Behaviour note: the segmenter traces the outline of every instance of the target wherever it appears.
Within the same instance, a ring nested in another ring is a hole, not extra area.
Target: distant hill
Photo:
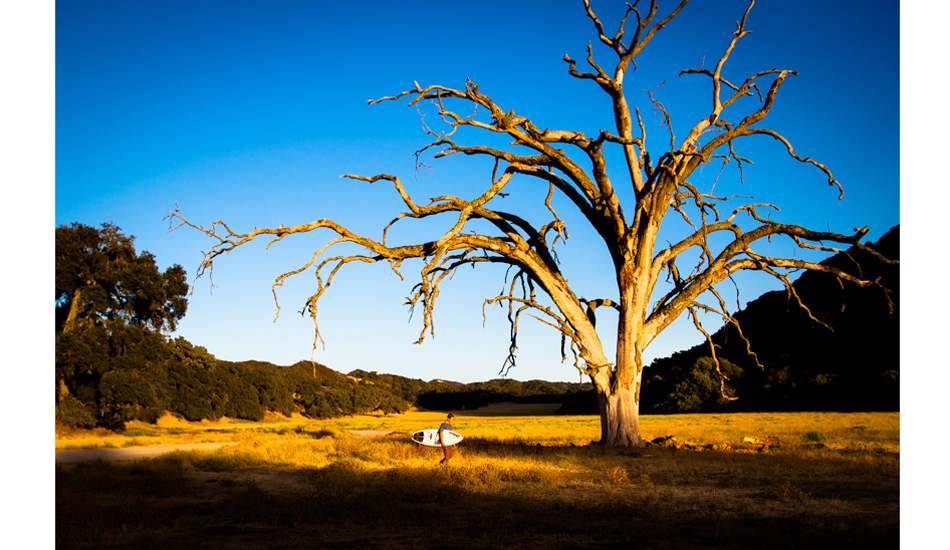
[[[789,410],[888,411],[899,410],[900,330],[900,266],[885,263],[856,246],[821,262],[868,280],[877,280],[891,291],[892,311],[882,290],[840,281],[830,274],[810,271],[803,273],[792,285],[813,316],[832,329],[811,319],[785,290],[769,292],[754,300],[735,316],[764,370],[746,353],[746,344],[732,324],[727,324],[711,337],[717,346],[717,355],[742,369],[743,374],[732,381],[739,399],[728,404],[728,410],[739,411]],[[672,412],[660,410],[662,403],[674,386],[673,371],[688,372],[699,359],[710,356],[708,342],[655,361],[644,372],[641,412]],[[868,246],[889,259],[898,260],[900,245],[899,225]]]
[[[562,403],[570,399],[577,393],[589,391],[591,384],[583,384],[537,380],[523,382],[510,379],[494,379],[486,382],[464,383],[437,379],[427,382],[405,378],[400,376],[355,370],[349,373],[349,376],[390,388],[400,397],[420,407],[432,410],[474,410],[493,403],[511,402],[518,403]]]
[[[316,373],[315,379],[326,381],[330,380],[339,381],[346,379],[346,376],[326,366],[319,363],[313,363],[309,360],[301,360],[288,367],[275,367],[278,369],[282,369],[289,373],[298,374],[310,377],[314,376],[314,370]]]
[[[564,403],[579,394],[585,393],[592,388],[591,384],[583,384],[563,382],[552,382],[540,380],[521,381],[510,379],[494,379],[484,382],[462,384],[439,381],[431,386],[433,390],[419,396],[418,402],[421,407],[437,410],[473,410],[494,403],[510,402],[523,404],[552,403]]]
[[[241,365],[248,368],[276,372],[287,375],[292,374],[302,375],[309,378],[314,378],[321,381],[342,381],[346,379],[346,376],[326,366],[319,363],[313,363],[309,360],[301,360],[289,366],[281,366],[265,361],[253,360],[233,361],[235,362],[218,359],[218,363],[232,363]]]

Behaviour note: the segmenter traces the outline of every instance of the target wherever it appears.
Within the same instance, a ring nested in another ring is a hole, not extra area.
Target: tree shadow
[[[726,477],[743,466],[735,460],[740,453],[692,453],[659,448],[633,451],[600,447],[542,446],[471,439],[465,440],[473,460],[465,461],[465,450],[449,466],[398,466],[374,470],[360,460],[343,458],[323,468],[294,468],[300,486],[273,488],[256,481],[246,470],[214,473],[141,466],[135,468],[101,463],[57,469],[57,548],[301,548],[522,548],[565,549],[656,548],[775,548],[840,547],[891,548],[899,545],[899,514],[869,511],[858,513],[817,504],[818,492],[810,485],[807,492],[788,482],[777,491],[764,486],[729,492]],[[591,459],[619,459],[630,475],[611,477],[607,471],[585,477],[554,469],[525,467],[523,458],[538,459],[539,463],[573,451]],[[683,483],[676,471],[700,455],[717,463],[719,476],[694,474],[694,483]],[[750,461],[777,461],[775,468],[782,468],[781,457],[747,455]],[[885,491],[856,498],[899,498]],[[520,466],[493,459],[497,456],[520,459]],[[406,440],[407,451],[420,446]]]

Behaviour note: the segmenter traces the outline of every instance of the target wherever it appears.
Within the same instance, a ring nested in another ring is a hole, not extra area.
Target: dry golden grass
[[[895,547],[899,531],[899,413],[847,414],[832,413],[696,415],[642,418],[646,438],[674,436],[673,440],[641,450],[608,449],[588,444],[600,434],[598,418],[543,416],[536,410],[508,406],[470,413],[456,412],[455,428],[467,437],[448,466],[438,466],[441,450],[419,446],[407,438],[412,431],[439,425],[445,413],[417,412],[395,416],[364,416],[316,422],[283,421],[211,431],[198,426],[130,427],[159,433],[147,436],[166,443],[197,439],[209,431],[239,444],[215,450],[181,451],[125,465],[96,462],[57,466],[57,548],[288,548],[311,547],[364,548],[613,548],[637,546],[656,548],[712,548]],[[93,444],[123,445],[122,435],[98,433],[83,438]],[[391,430],[399,433],[370,438],[355,436],[351,430]],[[817,443],[809,432],[822,432],[824,439]],[[502,410],[509,416],[490,416]]]
[[[826,437],[820,442],[831,448],[869,447],[899,453],[900,413],[829,413],[737,413],[714,415],[658,415],[641,417],[641,429],[647,440],[673,435],[678,441],[717,445],[742,443],[745,438],[765,439],[777,437],[781,444],[794,445],[813,442],[804,436],[810,432],[820,432]],[[130,422],[123,433],[103,430],[56,432],[56,448],[123,447],[135,445],[158,445],[209,442],[237,441],[251,433],[255,439],[277,439],[308,438],[323,430],[342,432],[361,430],[397,431],[408,434],[420,429],[436,427],[444,420],[445,412],[413,411],[398,415],[363,415],[327,420],[309,420],[297,415],[293,418],[271,415],[261,423],[223,419],[218,422],[189,423],[166,414],[156,425]],[[474,411],[456,411],[455,428],[467,437],[509,443],[553,445],[567,444],[586,445],[600,438],[600,421],[596,416],[555,416],[551,414],[559,405],[530,405],[498,404]]]

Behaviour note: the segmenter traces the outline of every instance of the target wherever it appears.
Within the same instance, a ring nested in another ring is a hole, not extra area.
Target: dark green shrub
[[[62,424],[70,428],[91,429],[97,425],[97,419],[92,407],[86,407],[77,399],[71,395],[67,394],[60,399],[56,409],[56,418]]]
[[[720,378],[715,362],[710,356],[697,359],[690,368],[678,365],[665,369],[661,373],[645,375],[643,395],[648,399],[645,409],[655,413],[668,414],[716,411],[726,404],[721,393]],[[742,369],[724,358],[719,358],[720,371],[728,378],[725,388],[727,395],[734,396],[736,391],[732,384],[742,376]]]

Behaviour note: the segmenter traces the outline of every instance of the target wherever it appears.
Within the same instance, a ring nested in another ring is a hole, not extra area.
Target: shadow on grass
[[[581,481],[553,468],[523,466],[524,456],[537,453],[564,454],[568,448],[536,448],[472,441],[471,461],[462,460],[445,467],[424,466],[371,469],[355,458],[344,458],[323,468],[292,469],[299,483],[292,490],[262,486],[240,469],[233,472],[195,472],[179,461],[144,461],[122,466],[98,461],[56,468],[57,549],[269,548],[374,548],[385,549],[418,548],[496,549],[727,548],[893,548],[899,546],[899,516],[877,513],[863,513],[811,505],[812,495],[789,481],[777,486],[754,487],[739,500],[722,490],[710,472],[739,471],[733,457],[721,456],[715,470],[674,473],[675,455],[657,456],[653,467],[638,469],[629,463],[644,457],[624,458],[623,475],[606,475]],[[609,457],[612,452],[594,448],[576,452]],[[501,456],[517,455],[522,463],[497,460]],[[683,478],[698,477],[695,483],[685,488]]]

